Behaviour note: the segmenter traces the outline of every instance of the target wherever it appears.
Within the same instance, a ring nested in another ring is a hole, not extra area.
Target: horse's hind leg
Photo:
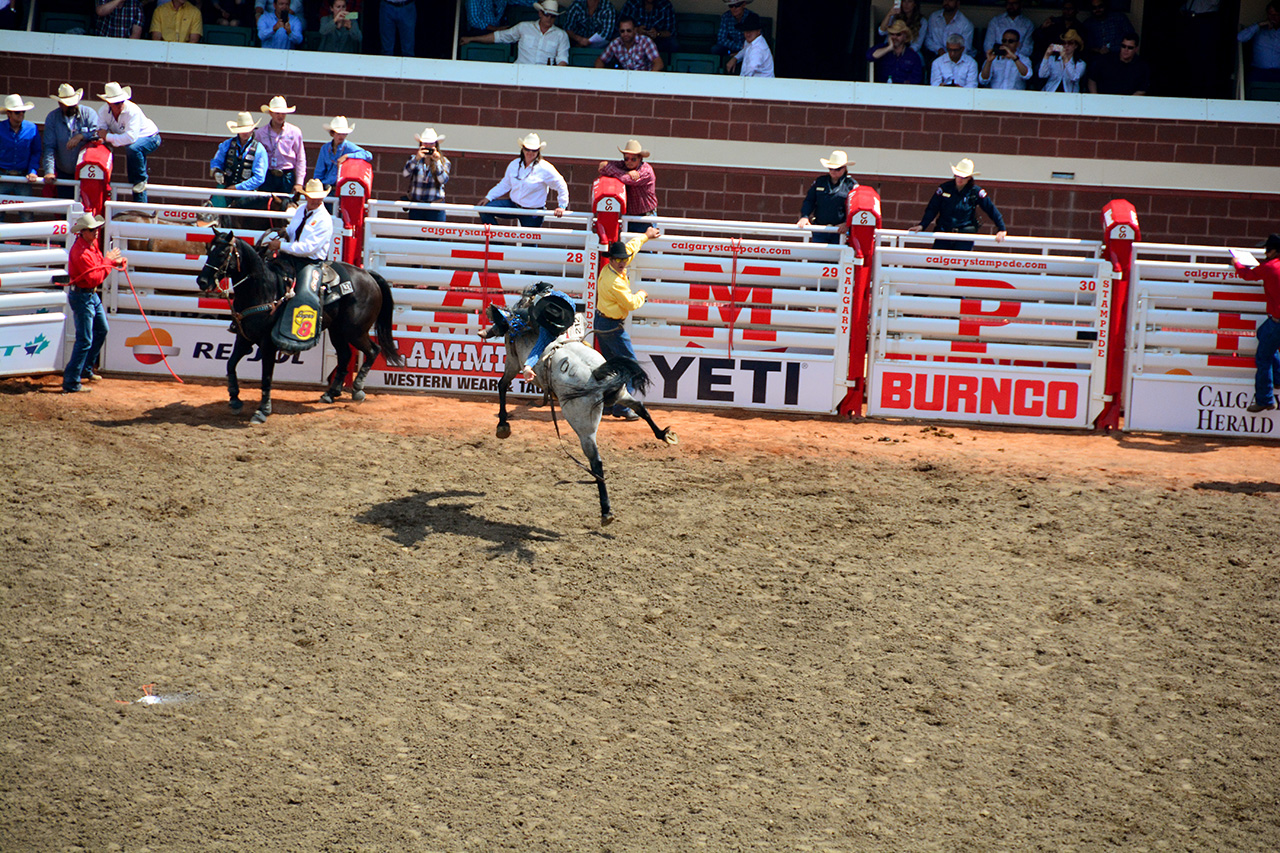
[[[237,375],[237,365],[250,350],[253,345],[241,336],[237,334],[234,340],[232,352],[228,360],[227,373],[227,378],[229,398],[229,405],[232,410],[238,412],[244,407],[239,395],[239,385]]]
[[[678,438],[675,432],[670,427],[664,428],[659,428],[643,403],[631,397],[625,404],[639,415],[649,426],[658,439],[668,444],[673,445],[678,443]],[[629,396],[624,394],[619,400],[619,405],[624,403],[622,397]]]
[[[601,509],[601,525],[607,525],[614,521],[616,516],[612,513],[603,471],[602,460],[600,456],[596,439],[599,421],[599,415],[593,412],[595,428],[589,431],[584,429],[579,434],[581,448],[590,464],[590,469],[596,481]],[[569,413],[565,413],[567,418],[576,430],[578,425],[574,423]]]
[[[330,330],[330,340],[334,348],[338,363],[330,377],[330,381],[327,389],[320,399],[323,403],[332,403],[341,396],[343,380],[346,374],[351,356],[351,348],[335,327]]]
[[[366,396],[364,389],[366,379],[380,350],[366,332],[357,341],[353,346],[361,352],[361,365],[353,379],[353,399],[357,402],[362,402]]]

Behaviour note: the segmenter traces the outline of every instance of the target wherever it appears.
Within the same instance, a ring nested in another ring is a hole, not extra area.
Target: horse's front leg
[[[238,363],[249,353],[253,344],[237,333],[234,340],[233,348],[228,362],[227,373],[229,400],[229,404],[232,411],[239,411],[244,407],[239,395],[240,390],[236,371]]]
[[[269,343],[260,343],[259,348],[262,359],[262,376],[260,405],[250,420],[254,423],[264,423],[272,412],[271,389],[278,349]],[[263,342],[270,341],[269,336]]]
[[[498,386],[499,406],[499,421],[496,431],[496,436],[501,439],[505,439],[510,436],[511,430],[508,420],[506,402],[507,394],[515,375],[515,371],[512,367],[512,362],[509,358]]]

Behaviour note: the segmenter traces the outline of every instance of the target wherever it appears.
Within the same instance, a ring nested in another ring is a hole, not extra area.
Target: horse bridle
[[[238,281],[231,282],[224,291],[221,287],[217,288],[224,293],[237,332],[245,339],[252,340],[243,328],[242,321],[249,316],[266,311],[271,315],[286,299],[282,297],[272,301],[251,306],[242,312],[235,311],[233,304],[234,295],[236,287],[248,280],[249,276],[244,274]],[[215,268],[216,278],[218,282],[226,278],[233,259],[239,271],[240,267],[239,261],[240,251],[234,235],[231,236],[223,263]]]

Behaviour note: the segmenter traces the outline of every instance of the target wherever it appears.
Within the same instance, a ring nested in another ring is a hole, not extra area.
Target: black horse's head
[[[220,283],[232,271],[238,268],[238,252],[233,231],[219,231],[213,229],[214,236],[210,243],[205,264],[197,276],[197,282],[201,291],[206,293],[220,288]]]

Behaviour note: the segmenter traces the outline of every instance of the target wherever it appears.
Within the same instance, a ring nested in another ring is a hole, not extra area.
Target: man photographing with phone
[[[994,44],[987,52],[986,58],[979,74],[979,85],[995,89],[1024,89],[1032,74],[1031,63],[1019,52],[1021,38],[1017,30],[1009,29],[1004,32],[1000,42]]]

